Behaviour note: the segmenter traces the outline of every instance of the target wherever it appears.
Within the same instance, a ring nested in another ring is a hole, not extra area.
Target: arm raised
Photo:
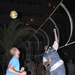
[[[54,34],[55,41],[58,43],[58,38],[55,27],[53,30]]]

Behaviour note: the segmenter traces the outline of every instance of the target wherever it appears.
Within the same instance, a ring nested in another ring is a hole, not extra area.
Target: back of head
[[[44,48],[46,52],[48,50],[49,46],[46,46]]]
[[[44,48],[48,48],[47,44]]]
[[[10,53],[11,55],[15,55],[15,53],[17,49],[18,48],[14,47],[10,49]]]
[[[72,63],[72,59],[70,59],[69,62]]]

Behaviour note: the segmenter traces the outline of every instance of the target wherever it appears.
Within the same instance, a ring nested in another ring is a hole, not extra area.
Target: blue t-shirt
[[[11,64],[15,67],[14,68],[15,71],[19,71],[20,70],[20,66],[19,59],[15,56],[13,56],[10,61],[8,65],[8,68]],[[12,73],[11,73],[7,71],[6,70],[6,75],[17,75]]]

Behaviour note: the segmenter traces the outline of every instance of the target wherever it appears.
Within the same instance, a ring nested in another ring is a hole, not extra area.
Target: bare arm
[[[49,63],[48,61],[46,62],[45,62],[42,64],[46,67]]]
[[[50,65],[51,59],[51,58],[48,58],[47,62],[45,62],[42,64],[46,67],[49,63]]]
[[[14,70],[14,66],[12,65],[10,65],[7,70],[12,73],[14,74],[21,75],[21,72],[16,71]]]
[[[58,38],[55,27],[53,30],[54,32],[55,41],[58,43]]]
[[[51,47],[55,48],[53,49],[57,51],[58,49],[59,44],[58,43],[58,39],[55,27],[54,30],[53,28],[55,40],[53,46]]]

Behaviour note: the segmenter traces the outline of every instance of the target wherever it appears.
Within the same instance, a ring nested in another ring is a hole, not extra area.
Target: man
[[[46,68],[48,64],[50,67],[50,75],[66,75],[65,72],[65,68],[63,60],[61,59],[57,51],[58,47],[58,38],[56,33],[56,29],[55,28],[53,29],[54,33],[55,39],[54,43],[52,47],[46,46],[44,47],[45,51],[44,55],[43,56],[43,64]]]
[[[75,71],[74,64],[72,59],[71,58],[67,64],[68,70],[68,75],[75,75],[74,73]]]
[[[26,71],[25,73],[24,68],[23,66],[21,69],[20,71],[20,66],[19,59],[20,51],[15,47],[14,47],[10,50],[10,54],[13,56],[10,61],[8,65],[8,67],[6,71],[6,75],[26,75]]]

